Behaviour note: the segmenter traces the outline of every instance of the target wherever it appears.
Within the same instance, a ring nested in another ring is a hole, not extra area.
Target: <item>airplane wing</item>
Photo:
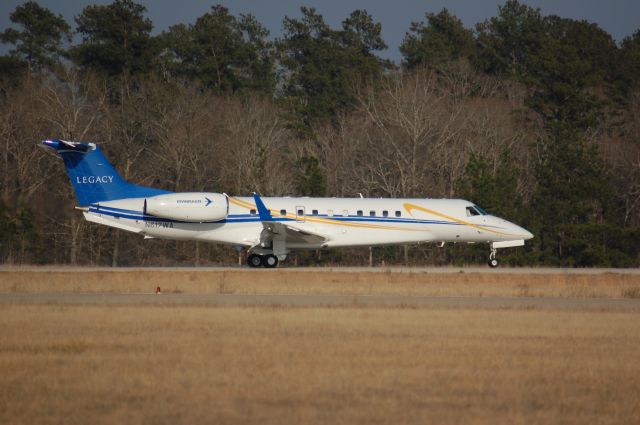
[[[295,244],[302,243],[317,246],[321,245],[328,240],[325,236],[318,234],[298,229],[280,222],[268,221],[263,221],[263,230],[260,237],[261,243],[266,242],[270,242],[276,239],[283,240],[286,244],[297,243]]]
[[[326,236],[305,230],[300,229],[274,220],[270,212],[266,207],[260,197],[254,192],[254,198],[263,227],[260,237],[261,244],[268,244],[272,242],[278,242],[286,244],[307,244],[313,246],[320,246],[329,239]]]

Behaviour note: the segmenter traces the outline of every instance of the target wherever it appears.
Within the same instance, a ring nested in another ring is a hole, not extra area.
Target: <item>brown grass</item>
[[[302,423],[355,424],[487,424],[504,423],[623,424],[640,423],[640,361],[640,327],[635,313],[395,309],[336,309],[38,306],[1,306],[0,312],[0,424],[179,424],[298,424]]]
[[[325,294],[358,295],[378,294],[440,296],[526,296],[640,298],[640,274],[609,273],[591,274],[568,273],[528,274],[516,271],[512,273],[451,272],[447,273],[396,272],[299,271],[293,269],[275,270],[213,270],[209,271],[171,270],[138,270],[125,271],[60,271],[42,272],[18,270],[14,271],[0,271],[0,292],[115,292],[128,293],[153,292],[158,285],[165,292],[181,293],[268,294]]]

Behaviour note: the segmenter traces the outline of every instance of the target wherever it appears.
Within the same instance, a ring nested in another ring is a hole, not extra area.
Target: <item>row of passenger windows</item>
[[[334,213],[334,210],[327,210],[327,216],[331,217],[336,216],[349,216],[349,210],[342,210],[341,214]],[[311,211],[311,216],[315,216],[319,215],[319,211],[316,208]],[[388,210],[382,210],[382,217],[389,217],[390,215]],[[301,216],[305,215],[305,211],[302,209],[297,209],[297,215]],[[285,209],[280,209],[280,216],[287,216],[287,210]],[[376,217],[377,215],[375,210],[369,210],[369,216]],[[364,210],[357,210],[356,213],[357,216],[364,216]],[[402,217],[401,211],[397,210],[395,213],[395,217]],[[256,215],[257,213],[255,209],[251,209],[250,212],[251,215]]]

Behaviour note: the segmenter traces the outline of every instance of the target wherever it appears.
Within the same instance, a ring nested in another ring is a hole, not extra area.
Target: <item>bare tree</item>
[[[358,94],[359,106],[348,125],[355,126],[363,122],[365,126],[357,136],[364,149],[359,150],[357,169],[366,171],[359,176],[362,183],[369,191],[387,196],[455,196],[455,182],[463,173],[471,153],[480,153],[490,158],[497,168],[500,155],[505,149],[522,148],[525,133],[514,128],[510,114],[513,109],[513,101],[506,101],[497,80],[475,74],[464,68],[453,75],[426,69],[410,74],[399,72],[392,75],[383,82],[381,89],[368,88]]]
[[[215,162],[220,166],[226,188],[233,193],[242,194],[257,192],[272,195],[278,195],[290,193],[292,189],[292,176],[290,168],[291,143],[292,135],[287,129],[274,104],[268,100],[256,98],[246,99],[226,99],[221,106],[219,119],[221,148],[218,152],[222,161]]]

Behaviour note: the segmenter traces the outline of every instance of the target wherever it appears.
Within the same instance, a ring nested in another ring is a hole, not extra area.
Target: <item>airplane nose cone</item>
[[[513,233],[519,236],[524,240],[528,240],[533,238],[534,236],[533,234],[524,228],[513,223],[509,223],[512,225]]]
[[[525,229],[519,226],[516,226],[517,230],[518,233],[521,234],[523,239],[526,240],[532,239],[534,236],[532,233]]]

